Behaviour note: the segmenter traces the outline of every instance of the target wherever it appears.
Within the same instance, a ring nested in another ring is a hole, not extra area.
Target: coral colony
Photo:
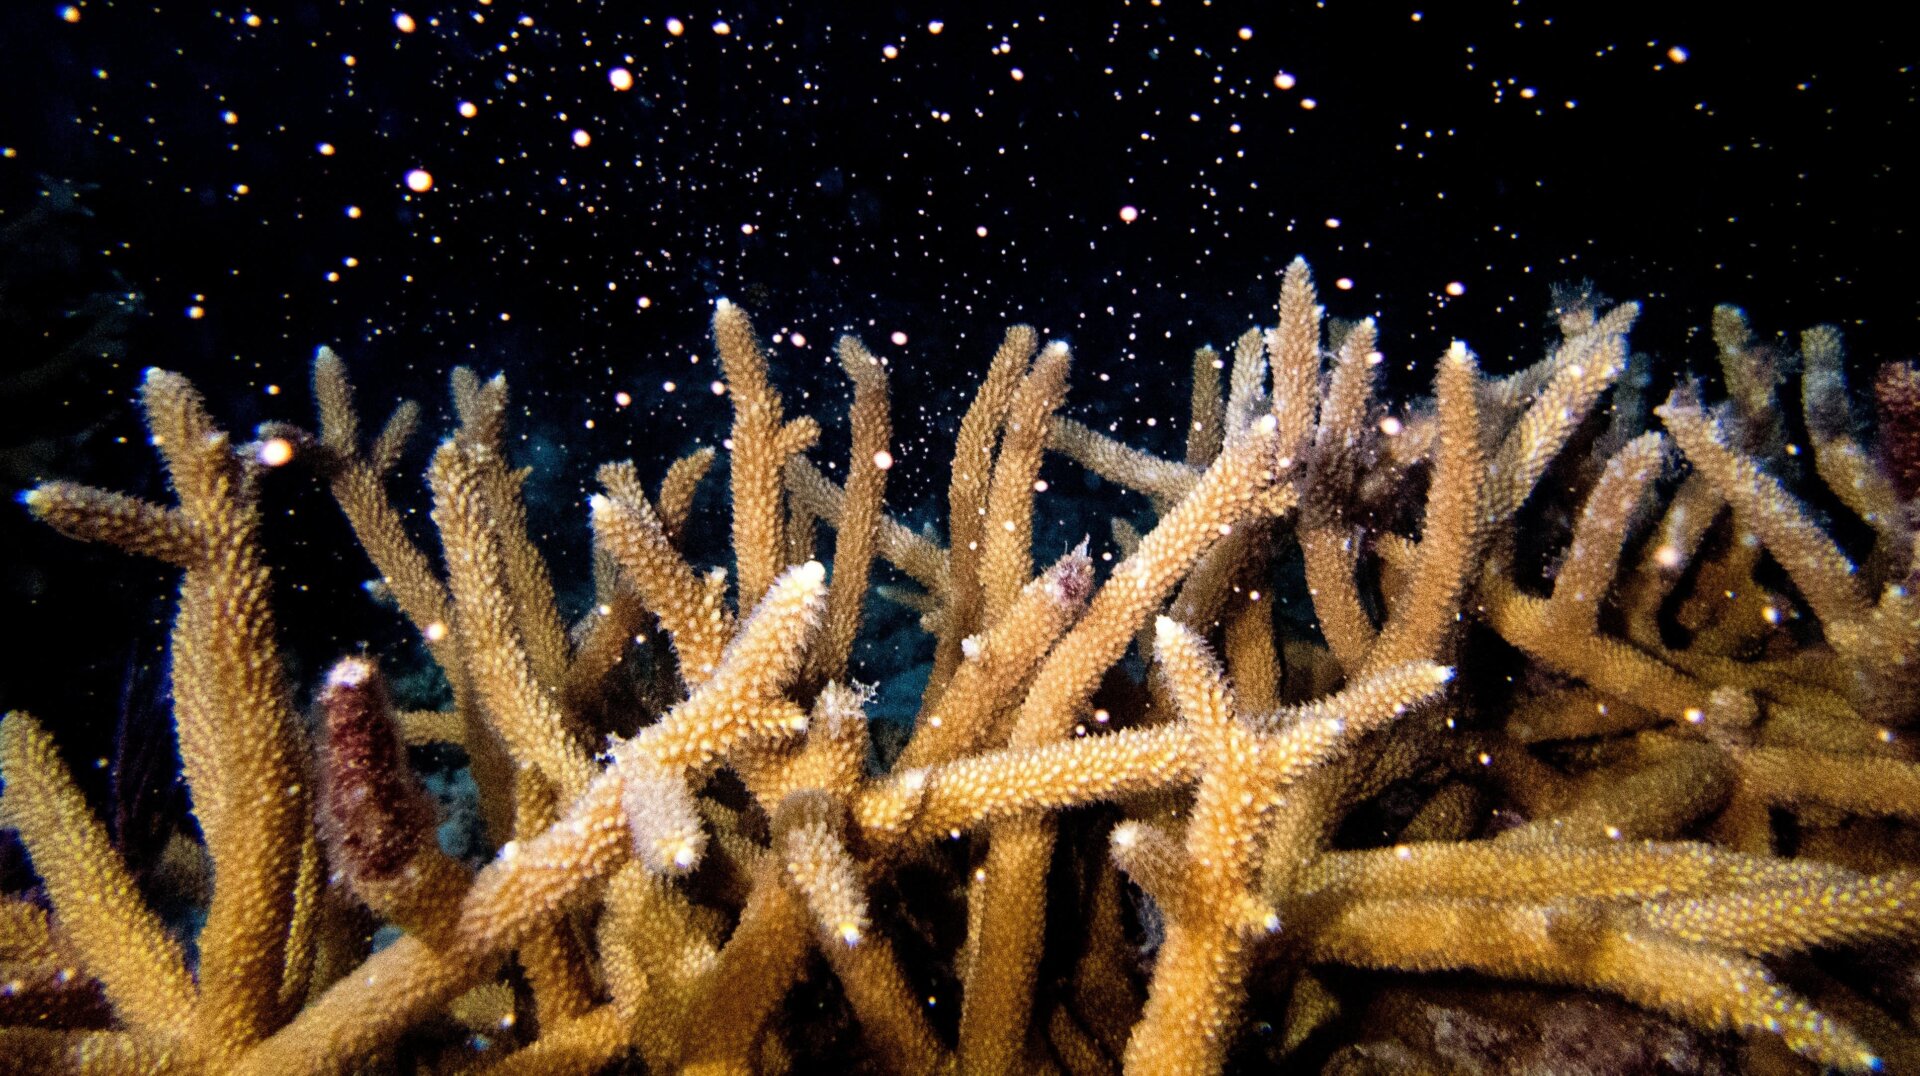
[[[1874,436],[1850,414],[1838,333],[1815,327],[1793,347],[1755,340],[1739,310],[1713,315],[1724,400],[1685,380],[1654,407],[1626,342],[1638,307],[1567,303],[1557,344],[1534,366],[1490,377],[1462,344],[1440,357],[1430,399],[1380,400],[1374,324],[1324,321],[1304,261],[1287,269],[1275,326],[1195,356],[1185,458],[1157,458],[1062,416],[1072,355],[1021,325],[1008,330],[956,434],[944,539],[888,516],[889,371],[852,337],[837,348],[854,395],[843,481],[809,459],[821,427],[786,411],[745,310],[721,301],[712,329],[730,400],[731,563],[705,569],[686,559],[691,504],[716,455],[606,464],[590,508],[597,604],[566,624],[507,457],[507,384],[455,370],[456,427],[431,458],[435,553],[386,488],[420,412],[408,403],[368,442],[340,359],[323,349],[313,369],[319,432],[275,424],[237,445],[181,376],[150,370],[140,396],[177,505],[55,481],[28,494],[30,511],[64,533],[163,561],[182,572],[171,652],[174,721],[201,841],[176,839],[176,854],[210,881],[196,934],[151,909],[37,717],[13,712],[0,727],[5,811],[41,881],[0,904],[4,1064],[79,1072],[764,1072],[797,1071],[1196,1073],[1276,1059],[1442,991],[1557,990],[1718,1046],[1758,1072],[1920,1070],[1920,1045],[1899,992],[1920,926],[1920,768],[1904,730],[1920,717],[1914,497],[1920,482],[1920,369],[1881,368]],[[277,647],[257,488],[276,461],[327,483],[388,592],[452,687],[448,709],[395,710],[376,655],[346,657],[312,690],[315,717],[299,714]],[[878,600],[908,605],[938,640],[921,707],[904,743],[882,748],[847,666],[864,614]],[[1038,470],[1050,451],[1145,497],[1158,515],[1149,531],[1115,522],[1120,558],[1033,559]],[[462,748],[494,851],[484,864],[443,852],[407,745]],[[1797,366],[1798,422],[1775,395]],[[831,571],[814,552],[819,525],[831,528]],[[878,586],[881,560],[914,585]]]

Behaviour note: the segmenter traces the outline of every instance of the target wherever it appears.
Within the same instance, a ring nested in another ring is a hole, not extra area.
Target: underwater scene
[[[1907,272],[1920,215],[1916,40],[1861,4],[1766,14],[1730,4],[1116,0],[1047,4],[734,3],[685,8],[616,0],[9,0],[0,7],[0,544],[0,1073],[203,1074],[1798,1074],[1920,1071],[1920,297]]]

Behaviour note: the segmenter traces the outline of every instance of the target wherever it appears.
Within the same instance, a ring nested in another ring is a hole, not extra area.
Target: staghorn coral
[[[1529,988],[1580,990],[1637,1005],[1711,1067],[1730,1030],[1755,1066],[1911,1067],[1920,1062],[1910,999],[1838,955],[1864,952],[1911,975],[1920,921],[1920,770],[1903,738],[1917,687],[1907,367],[1881,374],[1881,442],[1865,440],[1848,406],[1839,334],[1816,328],[1801,340],[1803,449],[1773,398],[1784,356],[1723,307],[1713,327],[1730,402],[1710,407],[1682,383],[1648,432],[1637,389],[1601,407],[1627,366],[1633,305],[1564,312],[1561,342],[1535,366],[1489,378],[1463,343],[1439,358],[1431,400],[1377,400],[1378,332],[1370,320],[1326,330],[1304,261],[1286,270],[1275,327],[1196,354],[1185,459],[1157,459],[1061,415],[1072,363],[1067,346],[1010,329],[957,433],[945,546],[885,514],[888,371],[851,337],[837,348],[854,396],[844,488],[808,459],[820,424],[788,416],[746,312],[721,302],[713,331],[735,415],[729,444],[734,570],[691,565],[682,541],[711,450],[674,462],[652,496],[636,463],[607,464],[588,510],[596,550],[594,608],[566,625],[506,453],[507,383],[454,372],[457,427],[432,456],[438,567],[386,494],[419,409],[405,404],[367,448],[343,363],[324,348],[313,366],[320,432],[275,423],[236,446],[180,377],[150,372],[142,399],[179,506],[52,482],[26,498],[48,524],[184,570],[172,653],[175,716],[211,897],[192,952],[151,909],[34,717],[0,723],[1,811],[31,854],[42,885],[0,905],[0,1047],[19,1064],[81,1072],[775,1072],[837,1064],[878,1071],[1207,1073],[1261,1060],[1447,1068],[1435,1014],[1466,1013],[1489,1041],[1513,1040]],[[267,470],[290,455],[324,482],[452,690],[448,711],[392,713],[375,658],[349,656],[327,676],[312,744],[280,674],[256,495]],[[1049,449],[1152,498],[1160,519],[1102,579],[1087,545],[1035,570],[1036,472]],[[920,714],[896,759],[877,751],[848,662],[871,588],[919,610],[938,642]],[[475,872],[442,852],[402,745],[428,741],[464,749],[497,852]],[[1297,546],[1316,630],[1280,627],[1275,558]],[[1850,553],[1795,490],[1856,515],[1872,546]],[[1574,519],[1551,580],[1528,567],[1556,559],[1550,509]],[[890,562],[922,589],[870,586],[875,559]],[[811,557],[815,520],[833,528],[833,572]],[[398,936],[370,954],[371,921]]]

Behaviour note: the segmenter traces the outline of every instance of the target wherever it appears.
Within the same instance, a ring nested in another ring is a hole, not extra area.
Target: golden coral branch
[[[781,481],[788,447],[782,444],[783,404],[768,378],[767,360],[745,310],[723,299],[716,304],[712,330],[734,408],[731,455],[735,554],[738,560],[739,603],[744,607],[756,604],[784,563],[786,541]]]
[[[891,434],[887,381],[884,366],[853,337],[842,337],[838,350],[841,363],[855,387],[855,397],[848,420],[853,433],[844,506],[837,522],[834,555],[834,575],[823,632],[814,652],[813,673],[822,681],[843,678],[859,623],[882,516],[887,470],[892,466],[889,445]]]
[[[1315,935],[1314,958],[1371,967],[1390,967],[1421,971],[1472,970],[1548,983],[1596,986],[1706,1027],[1781,1034],[1789,1046],[1819,1063],[1850,1071],[1872,1071],[1880,1067],[1875,1051],[1852,1031],[1787,990],[1761,964],[1728,952],[1669,938],[1654,930],[1617,929],[1600,910],[1578,905],[1499,904],[1439,898],[1362,901],[1350,905]]]
[[[1700,469],[1754,529],[1786,569],[1822,621],[1839,624],[1865,616],[1868,604],[1854,576],[1854,566],[1805,514],[1797,502],[1774,479],[1728,446],[1716,422],[1696,405],[1678,395],[1656,410],[1691,464]]]
[[[711,675],[734,631],[733,617],[724,605],[723,578],[698,576],[675,549],[664,526],[647,501],[630,464],[602,467],[601,479],[609,494],[590,499],[591,517],[595,532],[638,590],[643,601],[673,637],[684,682],[697,687]]]
[[[132,1026],[169,1041],[180,1034],[197,996],[180,949],[144,901],[105,830],[93,816],[60,759],[51,736],[27,713],[13,712],[0,721],[0,770],[5,776],[3,807],[6,822],[18,831],[58,912],[61,932],[88,972],[100,980],[116,1012]]]

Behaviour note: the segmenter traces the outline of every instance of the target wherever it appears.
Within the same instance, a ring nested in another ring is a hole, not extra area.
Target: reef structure
[[[183,377],[150,370],[140,396],[176,505],[52,481],[25,500],[51,526],[182,570],[171,651],[174,721],[199,833],[178,854],[210,880],[203,924],[189,940],[156,914],[33,715],[0,722],[1,817],[30,851],[40,886],[0,902],[0,1056],[41,1072],[781,1072],[833,1062],[863,1071],[1213,1073],[1247,1059],[1318,1058],[1343,1071],[1370,1071],[1357,1026],[1492,983],[1618,998],[1718,1043],[1754,1071],[1920,1069],[1913,945],[1920,932],[1920,773],[1911,744],[1920,635],[1913,504],[1920,451],[1920,371],[1890,364],[1876,378],[1877,437],[1851,414],[1838,332],[1816,328],[1794,350],[1756,341],[1738,310],[1713,316],[1724,403],[1684,380],[1652,414],[1627,338],[1637,307],[1570,306],[1544,359],[1497,377],[1458,343],[1438,360],[1432,396],[1390,405],[1378,398],[1375,325],[1324,321],[1304,261],[1287,268],[1275,325],[1196,354],[1185,458],[1154,457],[1061,415],[1072,355],[1023,326],[1009,329],[956,433],[944,543],[888,516],[888,369],[851,336],[837,348],[854,393],[844,482],[808,461],[821,426],[787,413],[745,310],[722,300],[712,330],[734,416],[727,447],[733,563],[703,572],[684,553],[694,494],[717,457],[708,449],[673,462],[650,491],[636,463],[607,464],[590,507],[597,601],[572,625],[563,619],[508,456],[506,381],[453,372],[457,425],[428,468],[440,557],[422,546],[386,489],[420,413],[409,403],[366,442],[342,361],[324,348],[313,366],[319,432],[273,423],[238,445]],[[395,712],[376,656],[345,657],[314,690],[316,720],[302,720],[278,648],[257,496],[266,473],[291,460],[327,483],[395,604],[446,677],[450,708]],[[919,714],[897,752],[875,744],[848,658],[875,595],[913,607],[938,642]],[[1117,564],[1102,572],[1084,546],[1044,567],[1033,558],[1037,476],[1049,451],[1148,497],[1158,518],[1144,533],[1116,520]],[[461,747],[496,851],[478,868],[442,851],[406,745]],[[1784,421],[1775,395],[1798,362],[1801,424]],[[1274,614],[1285,586],[1314,614],[1306,626]],[[833,531],[831,573],[813,549],[820,524]],[[877,560],[914,585],[874,586]]]

